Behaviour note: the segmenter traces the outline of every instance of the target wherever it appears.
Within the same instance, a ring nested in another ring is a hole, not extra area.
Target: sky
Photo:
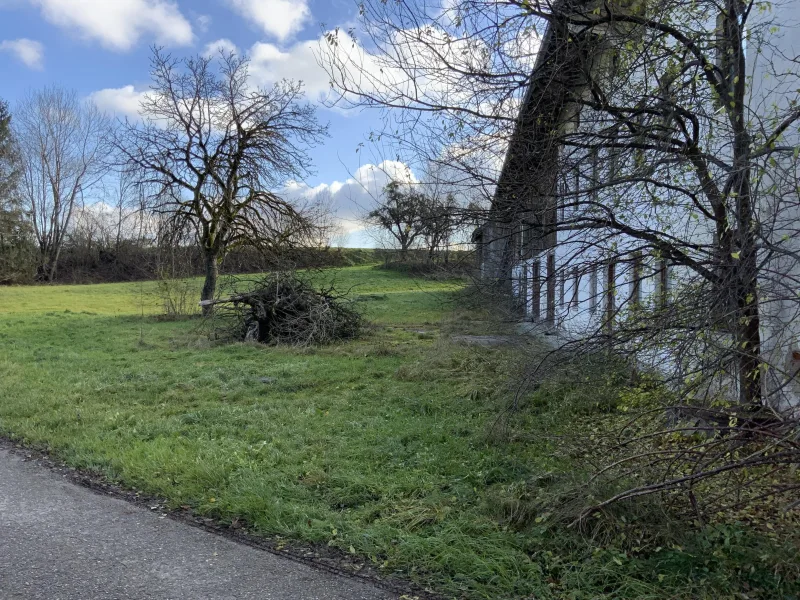
[[[319,101],[330,88],[325,72],[317,64],[313,53],[323,32],[338,26],[346,29],[354,25],[357,12],[356,0],[0,0],[0,97],[13,105],[29,90],[54,85],[73,90],[102,109],[121,117],[135,114],[139,95],[149,88],[148,62],[152,45],[163,46],[175,56],[203,54],[221,46],[251,55],[251,72],[256,82],[265,85],[285,77],[304,81],[308,98],[319,106],[318,119],[329,124],[330,138],[310,152],[315,175],[291,185],[290,193],[311,198],[320,195],[329,198],[346,234],[336,241],[345,246],[373,246],[373,238],[364,232],[357,218],[374,203],[373,198],[391,176],[404,172],[406,166],[369,155],[367,139],[370,130],[379,127],[378,114],[373,111],[348,111],[327,108]]]

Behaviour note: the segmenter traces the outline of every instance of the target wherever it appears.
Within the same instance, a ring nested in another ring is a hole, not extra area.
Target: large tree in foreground
[[[797,182],[800,111],[798,60],[789,51],[775,15],[791,15],[791,3],[732,0],[670,0],[659,3],[579,0],[471,0],[436,2],[367,0],[361,8],[361,39],[330,33],[320,55],[344,104],[385,110],[387,128],[379,133],[417,160],[441,165],[453,177],[450,186],[495,191],[492,218],[506,225],[497,235],[510,239],[518,255],[554,252],[560,256],[547,282],[552,306],[554,281],[588,281],[591,273],[616,271],[616,278],[639,279],[664,263],[675,275],[674,292],[684,298],[656,320],[652,314],[625,327],[629,303],[622,289],[611,289],[602,300],[612,308],[592,337],[604,343],[613,321],[614,343],[624,351],[674,347],[676,356],[693,355],[691,363],[676,362],[675,380],[694,394],[727,365],[741,404],[757,408],[764,402],[766,371],[777,403],[797,371],[797,357],[784,355],[797,306]],[[704,349],[697,361],[690,347]]]
[[[254,86],[248,70],[248,58],[222,52],[215,57],[174,58],[156,48],[151,59],[152,86],[139,107],[142,122],[127,122],[116,144],[129,167],[137,169],[142,180],[155,190],[151,202],[151,210],[167,217],[176,231],[196,236],[205,258],[205,279],[201,299],[210,301],[215,295],[220,262],[229,251],[240,246],[249,245],[277,254],[288,245],[313,238],[313,224],[310,218],[290,202],[276,193],[288,180],[299,179],[308,174],[310,161],[306,149],[326,136],[326,127],[317,121],[313,107],[303,102],[302,84],[284,80],[269,88]]]
[[[624,476],[656,471],[655,483],[616,497],[631,497],[671,489],[686,489],[705,478],[765,465],[796,464],[800,358],[799,350],[800,216],[800,61],[791,45],[797,3],[778,0],[663,0],[656,2],[581,0],[363,0],[357,36],[329,33],[319,57],[340,93],[338,103],[382,109],[387,127],[379,133],[417,161],[438,163],[452,175],[451,185],[483,190],[493,203],[487,242],[498,247],[500,278],[531,292],[531,316],[553,326],[573,326],[580,335],[569,350],[614,350],[632,357],[631,365],[651,364],[666,383],[664,401],[680,400],[677,415],[703,415],[713,426],[683,429],[705,436],[717,428],[726,434],[678,454],[657,449],[649,466],[632,468]],[[653,410],[666,441],[674,433]],[[738,499],[741,488],[715,498]],[[797,489],[774,487],[763,494]]]

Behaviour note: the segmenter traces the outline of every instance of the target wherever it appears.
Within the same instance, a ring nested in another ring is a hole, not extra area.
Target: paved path
[[[360,581],[335,576],[166,518],[121,500],[99,495],[67,481],[56,473],[0,448],[0,599],[51,600],[178,600],[250,600],[387,600],[395,596]]]

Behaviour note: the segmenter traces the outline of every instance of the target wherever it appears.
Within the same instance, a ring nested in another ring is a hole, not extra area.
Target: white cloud
[[[285,78],[303,82],[306,94],[312,99],[320,99],[327,96],[331,89],[328,74],[317,62],[314,54],[327,46],[320,46],[321,40],[316,39],[296,43],[283,51],[274,44],[258,42],[250,48],[248,54],[251,60],[249,71],[252,78],[251,83],[262,86],[272,84]],[[139,102],[145,92],[137,91],[131,85],[120,88],[106,89],[93,93],[92,98],[102,109],[129,115],[135,114]],[[209,43],[204,47],[202,54],[207,57],[216,56],[219,50],[240,54],[240,49],[229,39],[223,38]]]
[[[344,181],[335,181],[312,187],[300,182],[289,182],[283,192],[287,199],[308,201],[312,203],[323,202],[331,206],[338,226],[342,229],[348,239],[342,245],[354,247],[374,246],[374,239],[365,233],[365,226],[362,219],[365,214],[374,208],[381,198],[383,188],[392,180],[416,182],[416,177],[406,164],[396,161],[384,161],[377,165],[373,164],[363,165]]]
[[[310,16],[310,12],[307,0],[228,0],[228,4],[237,12],[244,17],[252,21],[266,33],[282,41],[300,30]]]
[[[212,18],[208,15],[200,15],[195,18],[195,22],[200,32],[204,33],[208,31],[212,23]]]
[[[354,89],[373,96],[393,106],[440,106],[469,108],[482,116],[492,117],[511,114],[509,110],[516,109],[505,98],[503,83],[497,88],[475,74],[494,72],[496,53],[481,39],[466,39],[452,35],[440,27],[397,29],[391,35],[389,42],[390,52],[372,54],[347,32],[340,30],[326,34],[321,40],[318,52],[322,61],[335,79],[335,87]],[[541,41],[533,29],[523,39],[505,42],[503,48],[504,57],[526,72],[533,67]]]
[[[132,84],[119,88],[108,88],[94,92],[88,98],[102,111],[120,116],[124,116],[135,119],[139,118],[139,110],[141,102],[148,92],[146,91],[137,91]]]
[[[403,75],[390,68],[380,64],[376,57],[366,52],[357,41],[342,39],[341,43],[331,44],[324,34],[318,38],[298,42],[283,50],[271,43],[258,42],[250,48],[251,66],[250,71],[256,83],[262,85],[285,79],[290,79],[303,82],[309,98],[321,100],[329,97],[332,91],[330,74],[320,63],[345,70],[351,81],[359,81],[365,91],[373,90],[378,86],[387,87],[385,83]]]
[[[83,38],[97,40],[103,45],[114,50],[123,51],[131,49],[143,35],[151,35],[157,43],[168,45],[187,45],[193,42],[193,34],[191,24],[181,13],[176,3],[169,0],[28,0],[40,8],[45,19],[60,27],[73,30]]]
[[[326,95],[330,88],[330,81],[325,70],[318,65],[314,53],[319,47],[319,40],[312,40],[297,43],[284,51],[272,44],[266,43],[257,43],[252,46],[249,53],[251,58],[250,72],[257,84],[262,85],[285,79],[300,80],[304,82],[306,92],[310,98],[318,98]]]
[[[223,38],[207,44],[203,52],[203,56],[207,57],[212,57],[216,56],[221,52],[228,54],[232,53],[235,54],[239,54],[240,52],[237,46],[233,42],[225,38]]]
[[[449,106],[456,103],[461,104],[470,95],[464,87],[464,77],[459,72],[479,68],[483,54],[478,47],[470,48],[465,42],[452,40],[445,32],[437,28],[396,30],[391,37],[391,52],[374,54],[365,49],[360,40],[341,30],[329,32],[319,40],[318,52],[321,61],[334,78],[336,89],[349,88],[381,98],[393,105],[412,105],[419,102]],[[442,61],[444,56],[453,68],[447,68]]]
[[[30,68],[38,70],[43,69],[44,47],[40,42],[24,38],[13,40],[7,40],[0,42],[0,51],[4,51],[9,52],[15,55],[17,59]]]

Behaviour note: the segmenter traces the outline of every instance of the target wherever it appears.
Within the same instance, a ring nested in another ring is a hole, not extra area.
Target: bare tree
[[[797,158],[793,128],[797,121],[796,61],[783,55],[772,15],[790,5],[736,0],[672,0],[645,7],[627,3],[605,5],[579,0],[419,3],[407,1],[388,3],[365,2],[361,22],[369,43],[332,32],[320,58],[341,93],[340,102],[392,111],[390,136],[411,156],[443,165],[453,184],[485,189],[492,202],[493,236],[507,241],[504,269],[510,274],[512,263],[562,248],[556,267],[567,277],[618,262],[628,276],[637,255],[656,256],[674,266],[674,288],[699,294],[715,323],[706,318],[704,327],[727,333],[720,337],[720,352],[736,361],[737,392],[742,403],[759,406],[763,398],[762,374],[765,366],[759,299],[769,279],[777,297],[789,301],[793,268],[779,276],[773,269],[793,255],[796,232],[790,225],[797,204],[792,185]],[[688,314],[680,335],[696,338],[697,326]],[[653,331],[677,333],[673,314],[668,328],[655,324]],[[629,303],[617,301],[609,315],[615,319]],[[597,332],[607,334],[608,318]],[[552,283],[559,279],[557,272],[547,274]],[[342,53],[342,45],[361,49]],[[773,71],[774,84],[762,80]]]
[[[135,171],[123,168],[117,171],[113,186],[106,192],[111,201],[110,205],[113,209],[115,214],[115,227],[113,244],[114,252],[119,253],[123,240],[132,238],[134,231],[139,229],[137,222],[143,215],[139,210],[139,204],[142,194],[141,188],[138,184]],[[137,230],[137,239],[141,237]]]
[[[368,213],[365,219],[367,223],[377,227],[380,231],[388,234],[399,249],[403,261],[407,260],[409,250],[423,237],[425,232],[424,217],[426,209],[426,198],[410,184],[404,184],[397,181],[390,181],[383,190],[383,201],[379,206]]]
[[[800,396],[797,334],[800,329],[800,246],[798,182],[800,65],[790,42],[800,16],[794,3],[745,0],[666,0],[662,2],[600,2],[584,0],[474,0],[431,2],[366,0],[360,12],[362,26],[355,36],[332,31],[319,55],[345,105],[383,109],[388,125],[381,138],[392,140],[409,160],[440,165],[453,186],[482,191],[488,206],[479,238],[492,260],[482,281],[501,284],[518,298],[521,316],[573,334],[572,351],[613,351],[630,357],[634,364],[652,366],[682,403],[714,409],[714,419],[748,430],[728,439],[774,439],[781,448],[790,447]],[[732,447],[717,442],[710,462],[694,463],[690,479],[662,475],[675,487],[741,466],[731,464]],[[687,466],[666,453],[663,464]],[[781,421],[780,427],[765,426],[761,419]],[[683,455],[694,460],[704,448]],[[786,462],[798,460],[793,446]]]
[[[291,244],[313,235],[312,219],[292,203],[280,197],[276,191],[288,180],[301,178],[309,173],[307,147],[320,142],[328,128],[318,123],[313,106],[303,103],[302,84],[284,80],[268,89],[253,86],[249,75],[247,58],[221,52],[217,57],[177,59],[155,48],[151,61],[152,87],[139,108],[143,122],[127,122],[116,144],[128,165],[139,170],[141,181],[156,188],[149,207],[155,212],[167,216],[172,222],[173,230],[191,232],[196,238],[205,256],[205,279],[201,300],[211,300],[215,295],[220,261],[233,247],[251,245],[276,255]]]
[[[56,274],[59,259],[76,207],[82,204],[87,193],[91,192],[106,172],[109,143],[110,123],[93,105],[80,100],[75,92],[53,87],[30,93],[19,105],[14,129],[20,146],[22,172],[20,192],[25,210],[30,219],[39,251],[38,278],[51,282]]]
[[[427,259],[430,264],[435,261],[437,253],[443,252],[447,263],[451,239],[463,223],[464,211],[451,192],[444,194],[435,188],[434,191],[424,195],[423,234],[428,253]]]

